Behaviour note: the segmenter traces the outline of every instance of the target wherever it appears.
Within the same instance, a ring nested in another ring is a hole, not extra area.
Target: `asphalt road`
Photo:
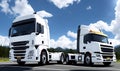
[[[10,62],[0,62],[0,71],[120,71],[120,63],[112,63],[112,65],[107,67],[106,67],[102,64],[96,64],[93,66],[85,66],[81,64],[73,65],[67,65],[63,64],[62,66],[62,64],[58,64],[52,63],[48,65],[40,66],[38,64],[34,63],[30,64],[32,63],[27,63],[26,65],[22,66],[17,65],[16,63]]]

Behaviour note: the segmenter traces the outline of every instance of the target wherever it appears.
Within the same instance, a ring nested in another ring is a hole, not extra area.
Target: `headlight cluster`
[[[32,59],[32,57],[34,54],[34,50],[30,50],[32,51],[29,51],[27,58],[28,56],[28,59]]]
[[[11,60],[13,53],[13,51],[11,49],[9,52],[9,57]]]
[[[9,51],[9,57],[11,60],[11,53]]]
[[[101,55],[100,54],[96,54],[96,57],[101,57]]]

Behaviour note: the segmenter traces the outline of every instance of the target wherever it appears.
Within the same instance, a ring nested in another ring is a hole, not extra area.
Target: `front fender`
[[[37,51],[37,55],[40,60],[40,56],[43,50],[46,51],[48,60],[49,60],[49,53],[47,49],[49,47],[46,46],[42,46],[42,45],[38,47]]]

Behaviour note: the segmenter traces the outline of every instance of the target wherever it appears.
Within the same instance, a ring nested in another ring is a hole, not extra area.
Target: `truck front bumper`
[[[116,57],[113,56],[111,59],[109,56],[105,58],[101,57],[97,57],[93,56],[92,58],[92,62],[100,63],[103,62],[116,62]]]
[[[31,57],[31,59],[28,59],[26,56],[23,60],[21,57],[14,58],[16,57],[13,57],[9,59],[10,61],[15,62],[21,61],[26,62],[39,62],[41,60],[37,57]]]

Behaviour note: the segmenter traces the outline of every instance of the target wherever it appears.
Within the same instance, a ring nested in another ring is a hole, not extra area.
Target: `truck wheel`
[[[69,64],[67,65],[71,64],[70,59],[69,61],[69,56],[67,54],[66,59],[66,64]]]
[[[25,65],[25,62],[18,62],[17,61],[18,65],[23,66],[21,65]]]
[[[106,66],[110,66],[111,62],[104,62],[102,63]]]
[[[92,65],[91,56],[90,54],[86,54],[84,60],[84,64],[88,66],[89,64],[89,66]]]
[[[64,62],[64,54],[62,53],[60,57],[60,61],[56,61],[60,64],[63,64]]]
[[[41,59],[39,63],[41,65],[45,65],[47,62],[47,55],[45,51],[44,50],[41,54],[41,58],[39,59]]]

